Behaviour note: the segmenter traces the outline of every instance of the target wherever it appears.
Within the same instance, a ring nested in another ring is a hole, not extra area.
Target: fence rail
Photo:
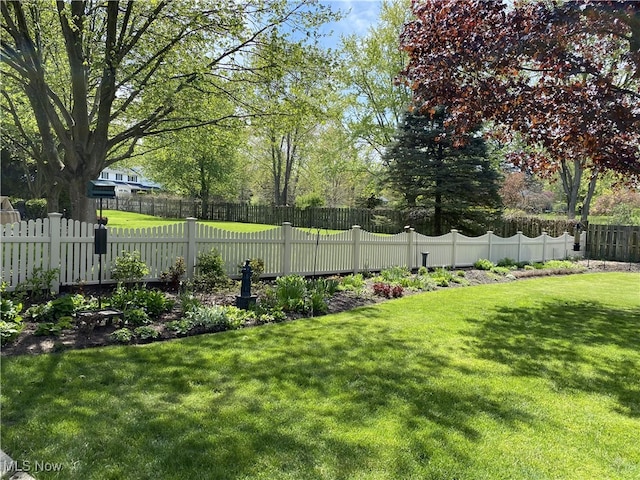
[[[544,234],[534,238],[525,237],[521,232],[509,238],[498,237],[491,232],[479,237],[467,237],[454,230],[440,237],[427,237],[409,229],[394,235],[374,234],[363,230],[357,225],[346,231],[331,235],[314,234],[293,227],[287,222],[278,227],[259,232],[245,233],[231,232],[200,223],[194,218],[187,218],[184,223],[141,229],[108,228],[107,250],[102,259],[102,280],[99,275],[100,256],[94,253],[94,225],[65,219],[59,213],[50,213],[48,218],[2,225],[1,275],[9,290],[30,279],[36,269],[48,270],[60,268],[52,286],[58,292],[61,285],[106,283],[112,282],[109,266],[124,252],[138,251],[149,269],[147,281],[156,281],[180,257],[184,257],[189,279],[194,274],[198,255],[216,249],[225,261],[225,272],[236,279],[244,259],[261,257],[265,264],[264,276],[271,277],[295,273],[300,275],[354,273],[362,271],[377,271],[393,266],[405,266],[412,269],[422,266],[423,252],[430,252],[426,257],[428,267],[470,267],[481,257],[495,262],[506,257],[519,261],[543,261],[582,255],[573,251],[573,237],[566,232],[557,238]]]

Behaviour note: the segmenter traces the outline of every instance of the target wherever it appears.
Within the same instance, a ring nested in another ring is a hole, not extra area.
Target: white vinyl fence
[[[426,237],[410,229],[394,235],[371,234],[357,226],[337,234],[321,235],[292,227],[289,222],[272,229],[251,233],[237,233],[211,227],[197,222],[196,218],[187,218],[185,222],[167,226],[142,229],[108,228],[107,253],[101,256],[94,253],[94,225],[65,219],[59,213],[52,213],[45,219],[1,225],[2,250],[0,271],[9,291],[32,276],[37,268],[43,271],[59,268],[61,272],[52,284],[56,292],[62,285],[107,283],[111,282],[110,270],[114,260],[124,252],[138,251],[150,270],[147,280],[156,281],[180,256],[185,259],[188,278],[194,274],[197,255],[216,249],[224,258],[226,273],[238,279],[241,266],[247,258],[261,258],[265,264],[264,277],[272,277],[296,273],[304,276],[377,271],[394,266],[404,266],[414,269],[422,265],[423,252],[430,252],[426,257],[428,267],[469,267],[482,257],[495,262],[504,258],[531,262],[580,256],[583,252],[573,252],[574,240],[568,233],[556,238],[544,234],[535,238],[528,238],[519,233],[511,238],[501,238],[489,232],[479,237],[469,238],[454,230],[440,237]],[[102,278],[98,275],[102,262]],[[582,237],[581,248],[586,243]]]

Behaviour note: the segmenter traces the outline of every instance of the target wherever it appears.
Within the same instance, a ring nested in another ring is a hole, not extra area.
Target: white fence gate
[[[162,272],[174,265],[178,257],[184,257],[187,268],[187,278],[193,276],[198,255],[216,249],[223,257],[227,274],[235,278],[239,277],[240,267],[248,258],[261,258],[265,264],[264,277],[272,277],[295,273],[303,276],[377,271],[394,266],[405,266],[413,270],[422,265],[423,252],[428,252],[427,267],[469,267],[482,257],[495,262],[504,258],[532,262],[581,256],[582,252],[573,252],[573,237],[566,233],[556,238],[544,234],[535,238],[527,238],[520,233],[510,238],[499,237],[490,232],[478,237],[467,237],[454,230],[439,237],[428,237],[417,233],[412,229],[393,235],[380,235],[362,231],[358,225],[340,233],[322,235],[294,228],[290,223],[260,232],[240,233],[219,229],[200,223],[194,218],[187,218],[184,223],[141,229],[108,228],[107,252],[102,259],[102,281],[111,282],[110,270],[113,261],[124,252],[138,251],[149,269],[148,281],[159,280]],[[99,255],[94,254],[94,225],[65,219],[59,213],[51,213],[46,219],[2,225],[1,233],[2,249],[0,270],[9,290],[30,278],[36,269],[47,270],[60,268],[52,286],[57,292],[62,285],[99,283]],[[584,233],[580,244],[584,248]]]

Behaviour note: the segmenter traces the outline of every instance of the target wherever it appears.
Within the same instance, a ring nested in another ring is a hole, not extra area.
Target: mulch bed
[[[115,343],[109,336],[119,327],[112,324],[89,326],[64,331],[58,336],[35,336],[36,323],[26,321],[24,330],[12,344],[2,347],[1,356],[50,353],[73,349],[80,349],[110,345]],[[328,301],[329,313],[337,313],[388,300],[373,294],[370,285],[362,295],[351,292],[338,292]],[[579,262],[590,272],[640,272],[640,263],[609,262],[592,260]],[[479,270],[467,269],[464,276],[471,285],[475,285],[513,281],[513,278],[502,277]],[[163,327],[166,322],[180,318],[180,309],[176,307],[173,311],[165,314],[157,321],[150,325],[159,332],[159,337],[151,341],[169,340],[181,336]],[[239,293],[239,286],[237,291],[227,291],[198,295],[203,304],[235,305],[235,296]],[[573,272],[566,270],[520,270],[512,273],[516,280],[536,276],[565,274]],[[421,293],[405,290],[404,296]],[[97,295],[96,291],[89,291],[85,289],[84,293]],[[300,319],[300,315],[291,316],[289,320]],[[103,291],[102,296],[107,297],[109,292]],[[139,341],[136,343],[147,343],[150,341]],[[450,289],[458,284],[451,283]]]

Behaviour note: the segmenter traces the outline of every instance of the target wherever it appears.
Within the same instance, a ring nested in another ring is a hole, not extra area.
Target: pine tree
[[[464,145],[458,146],[452,143],[450,132],[444,125],[445,115],[442,109],[430,115],[407,113],[384,157],[387,168],[387,180],[390,186],[404,198],[409,217],[418,229],[432,235],[442,235],[452,227],[468,234],[478,234],[488,227],[500,209],[499,184],[500,175],[489,161],[486,143],[480,136],[472,136]]]

